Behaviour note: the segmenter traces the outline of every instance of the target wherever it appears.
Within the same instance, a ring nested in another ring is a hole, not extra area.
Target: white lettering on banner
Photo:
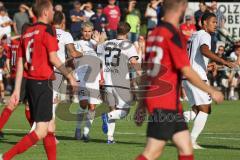
[[[226,22],[225,26],[228,30],[230,34],[231,35],[235,38],[240,38],[240,3],[228,2],[219,2],[218,5],[218,7],[222,13],[223,13],[226,18]],[[189,8],[195,11],[197,11],[199,9],[198,5],[199,3],[190,2],[189,4]],[[210,5],[208,2],[207,5]]]

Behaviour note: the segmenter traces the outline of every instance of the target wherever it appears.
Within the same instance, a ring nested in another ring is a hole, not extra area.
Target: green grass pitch
[[[106,145],[106,137],[101,130],[101,120],[99,116],[96,119],[90,132],[91,141],[88,143],[84,143],[81,141],[77,141],[73,139],[76,124],[74,114],[67,115],[64,105],[60,105],[58,111],[57,128],[57,137],[60,142],[57,146],[57,160],[80,160],[78,159],[86,160],[133,160],[144,148],[146,140],[145,136],[146,124],[142,127],[136,127],[133,122],[132,117],[135,107],[132,107],[131,114],[126,118],[117,122],[115,138],[118,143],[111,145]],[[199,144],[208,149],[195,151],[195,160],[240,160],[240,101],[229,101],[219,105],[214,105],[212,113],[208,120],[207,125],[199,139]],[[5,127],[4,131],[6,139],[0,140],[0,153],[7,151],[11,147],[27,133],[29,129],[29,126],[25,118],[24,109],[22,104],[14,113]],[[23,154],[16,157],[15,160],[47,160],[43,147],[42,142],[40,142],[35,146]],[[169,141],[160,160],[177,160],[177,152],[174,146]],[[71,106],[70,110],[73,114],[77,108],[77,104]],[[101,110],[105,110],[108,108],[100,106],[98,109],[98,115],[100,115]],[[188,104],[184,103],[186,109]],[[63,116],[66,120],[61,120]]]

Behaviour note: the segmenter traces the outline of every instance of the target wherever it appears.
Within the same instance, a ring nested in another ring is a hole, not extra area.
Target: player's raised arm
[[[187,80],[195,86],[204,91],[210,94],[213,100],[217,102],[218,103],[219,103],[223,102],[224,98],[223,94],[219,91],[208,85],[202,81],[198,74],[192,69],[190,68],[192,67],[186,66],[181,69],[182,74],[186,77]]]

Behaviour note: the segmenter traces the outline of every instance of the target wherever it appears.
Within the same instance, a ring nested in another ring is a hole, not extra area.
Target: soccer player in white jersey
[[[97,56],[96,50],[97,44],[104,40],[107,36],[103,33],[101,34],[97,32],[93,32],[94,27],[91,22],[84,22],[81,29],[82,31],[82,39],[75,42],[75,46],[77,50],[83,52],[83,57],[79,59],[74,59],[75,67],[75,77],[80,83],[79,101],[80,107],[78,113],[78,117],[77,124],[75,132],[75,138],[78,140],[82,139],[85,143],[89,141],[89,132],[95,117],[95,111],[96,105],[101,103],[100,93],[99,89],[100,73],[100,60]],[[83,129],[83,133],[81,136],[81,126],[84,117],[84,113],[87,108],[85,125]]]
[[[53,24],[56,29],[56,33],[58,41],[58,45],[59,49],[57,53],[58,56],[60,60],[65,64],[67,55],[66,57],[67,52],[74,58],[81,57],[82,55],[82,53],[76,50],[75,45],[74,47],[74,42],[73,38],[69,32],[64,31],[65,29],[65,18],[63,13],[58,11],[55,11],[53,20]],[[54,67],[55,80],[53,82],[53,118],[55,121],[55,114],[56,108],[59,102],[60,94],[59,90],[61,85],[63,82],[63,76],[61,72],[59,71]],[[35,129],[36,125],[35,121],[31,130],[31,131]],[[54,122],[53,122],[54,124],[56,123]]]
[[[216,32],[217,22],[216,15],[212,13],[205,13],[202,17],[201,21],[203,28],[199,31],[194,33],[190,39],[188,43],[188,52],[191,65],[194,70],[198,73],[202,80],[208,83],[207,72],[208,64],[209,60],[220,63],[229,67],[234,67],[236,64],[223,60],[225,59],[220,58],[215,54],[211,50],[211,38],[210,34]],[[191,134],[192,142],[194,149],[202,149],[202,147],[198,145],[196,141],[200,134],[203,130],[207,120],[208,116],[211,112],[211,106],[212,100],[210,96],[206,93],[194,86],[188,81],[184,79],[183,85],[186,90],[187,95],[189,102],[192,107],[192,111],[184,112],[184,116],[188,119],[194,120],[194,122]]]
[[[72,58],[75,58],[82,57],[83,54],[81,52],[77,51],[74,45],[74,41],[72,35],[68,32],[65,31],[66,22],[64,14],[62,12],[56,11],[54,14],[53,24],[56,29],[56,32],[58,41],[58,45],[59,49],[57,53],[58,56],[63,63],[67,62],[66,61],[67,53],[69,53]],[[58,71],[55,67],[54,70],[56,79],[57,80],[53,81],[53,102],[54,100],[53,107],[53,116],[55,119],[55,111],[60,99],[60,94],[59,90],[61,85],[63,81],[63,76],[60,71]]]
[[[115,125],[115,121],[123,118],[127,116],[129,112],[132,101],[132,94],[130,90],[129,69],[129,64],[136,70],[138,75],[141,75],[137,59],[138,61],[138,55],[137,51],[135,47],[127,38],[127,36],[131,28],[129,24],[124,22],[119,24],[117,32],[117,39],[109,40],[98,46],[97,51],[98,55],[102,60],[102,67],[104,82],[104,86],[106,94],[105,99],[104,99],[110,108],[111,111],[108,113],[104,113],[102,116],[103,123],[102,128],[103,132],[108,136],[107,143],[110,144],[115,143],[114,138]]]

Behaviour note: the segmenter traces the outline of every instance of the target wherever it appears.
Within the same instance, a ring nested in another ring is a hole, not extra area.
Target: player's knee
[[[39,139],[41,139],[45,138],[48,132],[48,128],[49,126],[48,122],[39,122],[41,123],[37,123],[37,125],[35,131]]]
[[[42,139],[46,137],[48,132],[48,129],[47,128],[43,130],[40,129],[36,129],[35,131],[39,139]]]
[[[48,132],[55,132],[56,127],[55,122],[50,122],[48,128]]]
[[[48,132],[54,133],[55,131],[55,126],[50,127],[48,128]]]
[[[179,156],[180,155],[192,155],[193,153],[193,151],[192,142],[190,141],[182,145],[177,147],[178,149]]]

